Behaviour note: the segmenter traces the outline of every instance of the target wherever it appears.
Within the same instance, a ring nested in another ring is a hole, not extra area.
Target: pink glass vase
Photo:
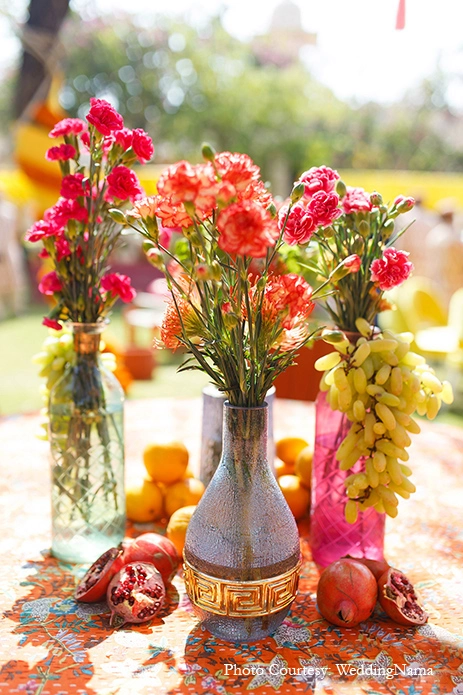
[[[312,476],[312,489],[310,539],[313,560],[320,566],[324,567],[344,556],[361,557],[378,560],[383,559],[384,545],[385,514],[381,514],[370,508],[360,513],[356,524],[350,524],[345,520],[344,509],[347,498],[344,481],[348,475],[362,470],[362,459],[351,469],[347,471],[339,470],[339,464],[335,457],[336,451],[346,435],[351,425],[345,414],[338,411],[332,411],[328,403],[324,392],[319,392],[316,402],[316,432]]]

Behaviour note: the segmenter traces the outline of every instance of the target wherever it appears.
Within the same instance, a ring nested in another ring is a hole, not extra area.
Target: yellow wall
[[[463,174],[442,172],[427,172],[384,170],[343,170],[339,172],[345,184],[352,186],[359,186],[370,192],[375,190],[380,192],[386,202],[392,201],[399,194],[415,196],[420,195],[425,206],[434,208],[438,201],[447,198],[453,198],[457,207],[463,209]]]

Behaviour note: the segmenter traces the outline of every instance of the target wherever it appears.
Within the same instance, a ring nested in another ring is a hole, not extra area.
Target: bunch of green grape
[[[337,349],[315,362],[316,370],[324,371],[320,387],[325,392],[331,409],[342,411],[353,424],[335,454],[341,470],[349,471],[360,459],[363,471],[350,474],[345,481],[348,500],[345,506],[345,517],[348,522],[355,523],[359,512],[371,507],[392,517],[397,517],[398,497],[409,498],[416,488],[409,478],[413,472],[406,463],[409,459],[407,448],[411,443],[410,434],[420,433],[420,427],[412,416],[415,412],[430,419],[435,418],[443,402],[449,404],[454,400],[450,382],[441,382],[422,356],[409,350],[414,336],[409,333],[395,334],[389,331],[374,333],[365,319],[358,319],[355,324],[361,336],[354,345],[341,331],[324,332],[323,338]]]
[[[43,418],[40,424],[40,430],[38,434],[38,438],[46,440],[48,436],[48,404],[50,391],[58,380],[62,377],[67,367],[75,362],[75,354],[71,330],[65,327],[59,332],[50,329],[50,334],[43,343],[41,352],[33,356],[32,361],[40,367],[39,376],[45,380],[40,389],[43,405],[40,412]],[[102,353],[101,358],[105,367],[111,371],[116,371],[116,356],[111,353]],[[104,343],[100,342],[100,350],[104,350]]]

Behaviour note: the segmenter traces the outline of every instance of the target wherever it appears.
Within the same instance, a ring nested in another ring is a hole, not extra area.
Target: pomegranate
[[[90,603],[99,601],[104,597],[111,578],[124,566],[123,551],[122,547],[112,548],[104,552],[92,565],[79,583],[75,592],[75,597],[78,601]]]
[[[351,558],[348,555],[347,557],[356,561],[368,567],[375,577],[378,582],[379,579],[390,567],[389,563],[385,559],[381,560],[376,560],[365,558]]]
[[[180,559],[174,545],[168,538],[156,533],[146,533],[139,536],[132,541],[123,541],[124,553],[124,564],[136,562],[148,562],[154,565],[161,575],[165,586],[171,582],[177,571]]]
[[[376,604],[378,588],[375,578],[369,569],[355,560],[345,558],[337,561],[328,566],[321,574],[317,590],[317,600],[318,610],[325,619],[336,625],[346,627],[355,626],[370,617]]]
[[[428,619],[428,615],[420,605],[413,586],[406,576],[401,572],[393,568],[389,568],[378,580],[378,596],[380,604],[383,609],[391,619],[400,624],[408,626],[413,625],[422,625],[426,623]]]
[[[152,563],[136,562],[125,565],[111,581],[107,589],[106,598],[111,611],[111,617],[110,624],[112,625],[116,615],[123,618],[123,623],[141,623],[149,620],[159,612],[163,605],[166,593],[162,577]]]

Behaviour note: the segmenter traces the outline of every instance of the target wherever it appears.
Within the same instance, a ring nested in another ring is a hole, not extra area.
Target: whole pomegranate
[[[385,559],[381,560],[376,560],[365,558],[350,558],[361,564],[365,565],[374,575],[377,582],[381,576],[388,570],[390,566]]]
[[[75,597],[78,601],[90,603],[91,602],[96,602],[104,598],[110,581],[115,574],[122,568],[125,563],[123,556],[123,549],[119,547],[117,548],[112,548],[104,552],[92,565],[81,580],[78,585],[75,592]]]
[[[408,626],[413,625],[422,625],[426,623],[428,619],[428,615],[420,605],[413,586],[405,575],[397,569],[390,568],[382,575],[378,581],[378,596],[380,604],[383,609],[391,619],[400,624]]]
[[[149,620],[161,610],[165,599],[165,588],[160,574],[152,563],[136,562],[125,565],[111,581],[107,589],[106,598],[111,611],[110,625],[112,625],[116,615],[123,618],[123,623],[141,623]]]
[[[370,569],[354,560],[344,558],[333,563],[326,568],[321,575],[317,590],[317,600],[318,610],[325,619],[336,625],[346,627],[356,626],[361,622],[369,618],[373,611],[376,603],[378,589],[376,580]]]
[[[174,545],[168,538],[156,533],[145,533],[132,540],[123,541],[124,554],[123,556],[124,564],[136,562],[148,562],[154,565],[161,575],[165,586],[171,582],[177,571],[180,559]]]

